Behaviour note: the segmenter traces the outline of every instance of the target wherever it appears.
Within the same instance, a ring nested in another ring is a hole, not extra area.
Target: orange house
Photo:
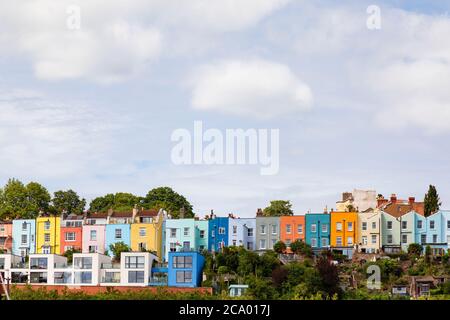
[[[82,247],[82,227],[84,216],[69,215],[66,220],[62,220],[61,224],[60,233],[61,231],[60,242],[61,254],[64,254],[68,249],[79,250],[81,253]]]
[[[358,235],[358,213],[354,212],[333,212],[333,210],[330,214],[331,218],[331,247],[338,248],[349,247],[353,247],[357,243]]]
[[[290,252],[289,245],[296,240],[305,240],[305,215],[299,215],[297,216],[284,216],[280,217],[280,241],[284,242],[288,248],[287,252]]]

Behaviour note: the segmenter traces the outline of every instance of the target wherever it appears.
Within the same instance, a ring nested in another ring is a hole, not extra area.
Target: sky
[[[358,189],[371,189],[388,196],[394,192],[401,198],[412,196],[422,199],[430,183],[436,185],[445,209],[450,206],[449,163],[450,113],[450,41],[450,1],[400,1],[204,0],[135,0],[131,1],[81,0],[69,1],[34,0],[0,1],[0,185],[13,176],[25,182],[38,181],[52,192],[71,188],[89,200],[107,193],[126,192],[144,195],[154,187],[169,186],[187,198],[201,217],[213,209],[218,215],[231,213],[244,217],[254,216],[256,209],[266,207],[272,199],[291,200],[295,214],[332,208],[343,192]],[[204,128],[229,129],[279,129],[280,138],[279,171],[276,175],[261,175],[258,165],[175,165],[171,158],[173,131],[183,128],[193,131],[194,121],[202,121]],[[375,4],[380,10],[380,29],[369,29],[366,24],[371,15],[366,9]]]

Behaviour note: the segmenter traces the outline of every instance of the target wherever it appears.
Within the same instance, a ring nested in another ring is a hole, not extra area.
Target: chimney
[[[139,211],[139,210],[136,204],[135,204],[132,211],[132,221],[134,222]]]
[[[263,216],[263,212],[261,208],[258,208],[256,214],[257,218],[259,215],[260,217]]]
[[[415,197],[409,197],[408,201],[410,205],[414,204],[415,202]]]
[[[184,219],[185,215],[185,210],[184,206],[180,208],[179,218],[182,219]]]
[[[391,194],[390,200],[392,203],[396,203],[397,202],[397,198],[396,194]]]

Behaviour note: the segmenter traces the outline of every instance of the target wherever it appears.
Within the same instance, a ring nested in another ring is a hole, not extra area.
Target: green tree
[[[273,248],[275,252],[280,254],[286,251],[287,247],[285,243],[281,241],[279,241],[274,244]]]
[[[330,298],[337,294],[341,294],[341,290],[339,286],[339,274],[337,266],[332,263],[331,255],[329,251],[320,257],[316,263],[316,267],[320,275],[321,279],[321,285],[322,289],[328,296]]]
[[[67,258],[67,261],[70,265],[73,261],[73,254],[76,253],[81,253],[81,250],[77,249],[68,249],[70,250],[66,250],[63,255],[64,256]]]
[[[114,194],[107,194],[107,195],[95,198],[91,201],[89,207],[89,211],[94,212],[107,212],[108,209],[114,207]]]
[[[291,216],[294,214],[292,210],[292,205],[290,201],[280,200],[275,200],[270,202],[270,205],[263,210],[263,215],[266,216],[276,217],[283,216]]]
[[[36,182],[31,182],[26,185],[27,201],[27,218],[34,218],[38,215],[40,211],[44,212],[48,211],[51,199],[50,194],[46,188],[40,184]]]
[[[53,206],[55,212],[54,213],[58,214],[64,212],[67,214],[80,214],[84,211],[86,204],[86,200],[80,198],[76,192],[72,190],[68,190],[66,191],[59,191],[55,192],[52,200]]]
[[[424,213],[425,217],[427,217],[436,212],[440,209],[441,203],[435,186],[431,185],[430,184],[427,194],[425,195],[424,202]]]
[[[168,212],[174,219],[179,218],[180,209],[184,208],[184,214],[185,218],[191,218],[194,216],[193,207],[185,197],[177,193],[169,187],[160,187],[152,189],[148,192],[146,196],[143,200],[143,206],[149,209],[154,209],[158,210],[162,208]]]
[[[121,254],[123,252],[130,252],[131,250],[131,249],[128,245],[123,242],[116,242],[118,243],[110,244],[109,249],[112,253],[115,261],[118,262],[120,262]]]
[[[9,179],[7,183],[1,191],[0,196],[0,218],[4,219],[8,219],[26,217],[27,213],[26,211],[27,207],[27,190],[23,183],[15,178],[11,178],[13,179]]]
[[[308,257],[312,257],[313,256],[313,252],[311,247],[303,241],[298,239],[291,243],[290,247],[292,252],[296,254],[301,254]]]
[[[420,256],[422,254],[423,248],[421,244],[415,243],[410,243],[407,250],[410,256]]]
[[[115,194],[108,194],[102,197],[98,197],[92,200],[88,209],[92,212],[107,212],[111,208],[117,211],[128,211],[133,209],[135,205],[140,204],[142,200],[142,198],[134,195],[130,193],[124,193],[120,192]]]

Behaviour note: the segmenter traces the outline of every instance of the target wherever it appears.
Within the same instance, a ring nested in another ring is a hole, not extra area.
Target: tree
[[[274,244],[273,248],[275,252],[280,254],[286,251],[287,247],[285,243],[281,241],[279,241]]]
[[[38,215],[40,211],[44,212],[48,211],[51,199],[50,194],[47,189],[40,184],[36,182],[31,182],[26,185],[27,199],[27,209],[28,217],[32,216],[34,218]]]
[[[86,200],[80,198],[76,192],[72,190],[68,190],[66,191],[59,191],[55,192],[52,201],[54,209],[56,214],[64,212],[67,214],[80,214],[84,211],[86,204]]]
[[[112,253],[115,261],[118,262],[120,262],[122,252],[130,252],[131,250],[131,249],[128,245],[123,242],[116,242],[118,243],[110,244],[109,249]]]
[[[280,200],[275,200],[270,202],[270,205],[263,210],[263,215],[266,216],[276,217],[283,216],[291,216],[294,214],[292,210],[292,205],[290,201]]]
[[[69,264],[73,262],[73,254],[76,253],[81,253],[81,250],[77,249],[69,249],[65,251],[63,255],[64,256],[67,258],[67,263],[69,263]]]
[[[339,285],[339,273],[336,265],[333,265],[330,252],[327,252],[321,256],[316,263],[316,267],[320,275],[321,281],[322,290],[327,293],[328,297],[331,298],[336,294],[340,294],[341,292]]]
[[[157,209],[155,210],[163,209],[167,211],[174,219],[179,218],[180,209],[184,208],[184,218],[191,218],[194,216],[193,207],[185,197],[177,193],[169,187],[159,187],[153,189],[148,192],[146,196],[143,200],[143,206],[149,209]]]
[[[140,204],[143,198],[134,195],[130,193],[118,193],[114,194],[108,194],[102,197],[97,197],[91,201],[89,210],[92,212],[107,212],[110,208],[118,211],[128,211],[134,209],[135,205]]]
[[[425,217],[427,217],[436,212],[440,209],[441,203],[435,186],[431,185],[430,184],[427,194],[425,195],[424,202],[424,213]]]
[[[308,257],[312,257],[313,254],[312,249],[312,248],[303,241],[298,239],[293,242],[292,242],[290,246],[291,250],[294,254],[301,254]]]
[[[422,254],[423,248],[421,244],[415,243],[410,243],[408,247],[408,254],[412,256],[420,256]]]

